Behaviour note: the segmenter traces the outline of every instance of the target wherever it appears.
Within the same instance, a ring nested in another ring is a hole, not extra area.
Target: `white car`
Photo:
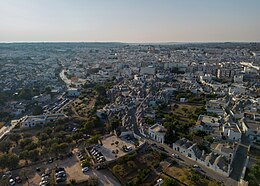
[[[90,169],[88,167],[84,167],[83,169],[82,167],[82,172],[86,172]]]
[[[14,179],[10,179],[9,181],[10,185],[15,185],[15,183]]]
[[[93,155],[98,152],[95,150],[90,153]]]
[[[104,157],[102,156],[97,158],[98,161],[104,159]]]
[[[57,176],[62,174],[66,174],[65,171],[59,171],[59,172],[55,174]]]
[[[42,186],[47,184],[48,182],[46,180],[39,183],[41,184],[38,185]]]

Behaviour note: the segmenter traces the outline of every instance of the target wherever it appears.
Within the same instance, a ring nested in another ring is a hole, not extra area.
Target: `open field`
[[[194,170],[194,169],[181,166],[177,164],[174,164],[165,169],[164,170],[163,172],[166,176],[174,178],[187,185],[194,186],[198,185],[202,186],[206,186],[210,185],[211,186],[216,186],[220,184],[217,182],[208,178],[199,172]]]
[[[114,163],[109,166],[109,168],[116,176],[122,183],[133,185],[147,184],[147,179],[151,174],[155,175],[155,170],[157,166],[158,168],[160,161],[160,154],[155,151],[149,150],[143,153],[131,152],[130,154],[123,157],[118,160],[117,163]]]

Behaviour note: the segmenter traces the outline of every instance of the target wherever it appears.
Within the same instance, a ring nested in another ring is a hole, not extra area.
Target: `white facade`
[[[67,90],[67,95],[71,97],[78,97],[80,95],[80,91],[79,93],[78,89],[74,88],[71,88]]]
[[[242,134],[239,128],[236,124],[232,124],[228,123],[224,125],[223,128],[223,135],[228,139],[234,141],[241,141]]]
[[[204,151],[200,151],[197,145],[192,143],[184,138],[183,139],[176,141],[178,142],[173,143],[173,149],[178,152],[191,159],[221,174],[228,177],[230,175],[231,171],[231,169],[229,161],[229,157],[227,157],[222,154],[214,152],[209,153],[211,154],[205,155]]]
[[[148,129],[148,131],[150,138],[158,142],[163,144],[165,140],[165,135],[166,129],[162,126],[158,124],[156,124],[152,126]]]
[[[47,123],[49,122],[53,122],[59,119],[61,119],[67,117],[63,114],[50,114],[46,115],[30,116],[24,116],[24,117],[20,119],[21,127],[34,127],[38,125],[42,125]]]

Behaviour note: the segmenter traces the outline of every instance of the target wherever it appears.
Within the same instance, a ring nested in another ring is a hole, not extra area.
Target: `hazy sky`
[[[27,41],[110,41],[133,42],[181,42],[234,41],[260,41],[260,0],[0,0],[0,42]]]

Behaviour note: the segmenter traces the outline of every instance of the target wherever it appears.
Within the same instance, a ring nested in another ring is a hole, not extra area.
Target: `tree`
[[[23,139],[20,141],[20,145],[22,149],[23,148],[31,143],[32,143],[32,139],[30,138],[25,138],[27,139]]]
[[[85,167],[90,166],[90,160],[88,159],[86,159],[82,161],[82,167]]]
[[[192,133],[196,136],[203,137],[207,136],[207,133],[205,131],[201,130],[197,130]]]
[[[5,168],[12,169],[17,167],[19,162],[19,157],[16,155],[12,153],[7,153],[9,154],[4,154],[0,155],[0,167],[4,169]]]
[[[46,133],[40,133],[40,136],[37,138],[41,141],[44,141],[48,139],[49,139],[49,135]]]
[[[21,135],[17,133],[13,133],[9,135],[9,139],[12,141],[17,143],[18,145],[18,141],[21,139]]]
[[[178,186],[179,185],[177,181],[171,178],[167,178],[163,180],[163,182],[162,186]]]
[[[35,161],[39,160],[39,155],[40,153],[38,149],[35,149],[28,152],[28,158],[33,161]]]
[[[255,176],[256,177],[260,177],[260,165],[258,164],[256,164],[252,166],[252,172]]]
[[[0,151],[7,153],[8,153],[11,146],[11,144],[10,140],[7,140],[0,143]]]
[[[10,120],[11,120],[12,117],[10,113],[6,112],[0,112],[0,121],[5,121],[6,122]]]
[[[121,127],[121,121],[118,117],[114,116],[113,116],[110,122],[111,124],[111,128],[112,130],[116,130],[120,125]]]
[[[32,115],[39,115],[43,114],[43,108],[41,106],[37,105],[36,105],[33,110]]]

